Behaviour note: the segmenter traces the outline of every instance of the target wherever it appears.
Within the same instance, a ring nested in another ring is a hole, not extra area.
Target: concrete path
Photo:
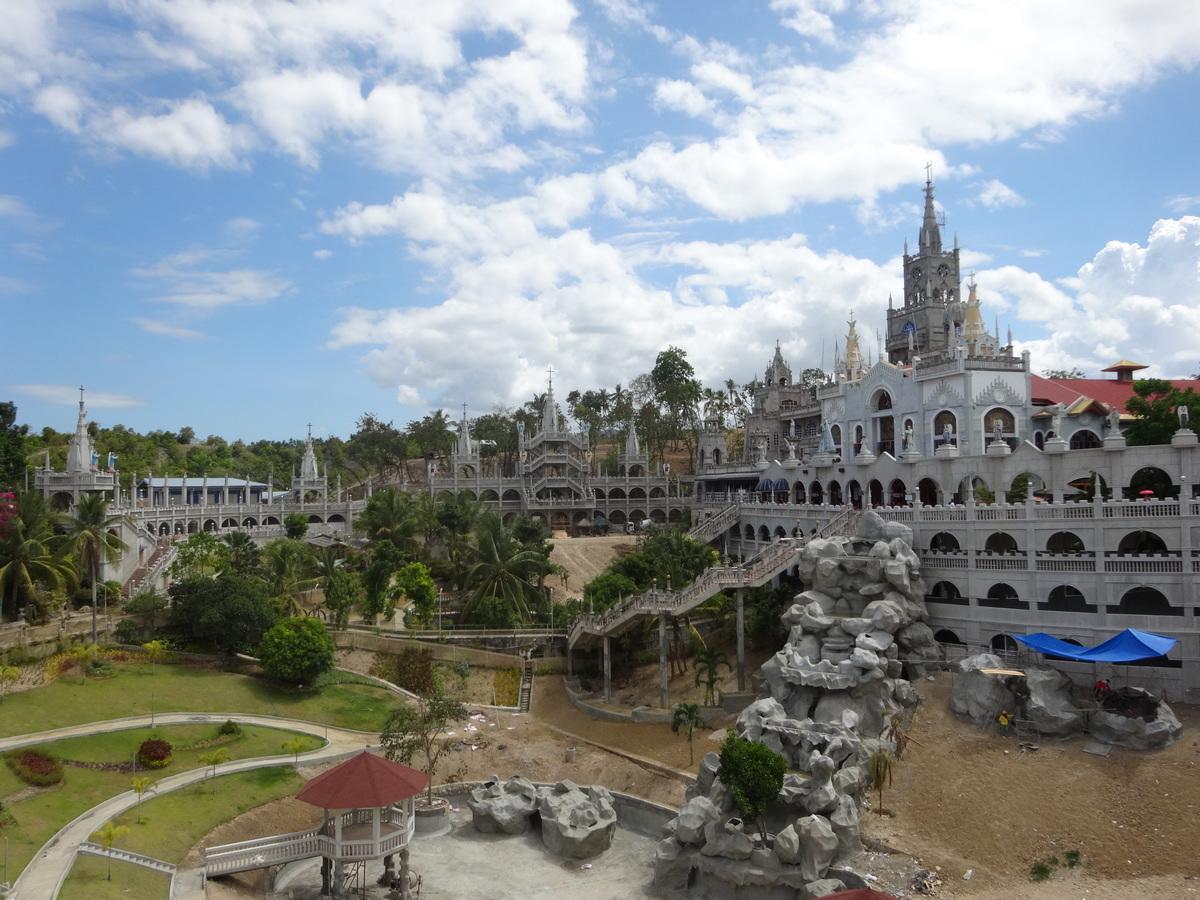
[[[139,800],[132,790],[98,804],[63,827],[30,861],[13,886],[11,900],[51,900],[56,897],[73,864],[79,846],[106,821],[134,807]],[[245,724],[293,730],[323,738],[328,742],[324,747],[299,755],[299,765],[317,765],[336,761],[377,745],[378,734],[353,731],[300,720],[234,713],[165,713],[154,716],[154,725],[221,723],[229,719]],[[34,734],[28,734],[0,740],[0,751],[71,737],[151,726],[151,716],[139,716],[77,725]],[[285,755],[229,761],[218,768],[218,776],[276,765],[294,765],[294,756]],[[155,796],[206,780],[210,769],[203,767],[163,778],[155,783]]]

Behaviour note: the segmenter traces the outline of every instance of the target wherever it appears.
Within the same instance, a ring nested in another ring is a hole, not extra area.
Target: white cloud
[[[71,88],[61,84],[55,84],[42,89],[35,96],[33,102],[34,109],[59,127],[71,133],[78,133],[81,128],[81,119],[85,110],[85,104],[82,98]]]
[[[993,209],[1020,206],[1027,202],[1025,198],[998,179],[991,179],[981,185],[981,189],[976,201],[986,208]]]
[[[313,257],[322,261],[329,259],[333,256],[333,251],[326,248],[323,248],[313,251]]]
[[[0,294],[15,294],[28,293],[34,290],[34,286],[27,281],[22,279],[0,274]]]
[[[229,255],[205,249],[197,249],[173,254],[150,266],[135,268],[132,274],[153,292],[152,300],[199,310],[212,310],[235,304],[257,304],[277,299],[292,288],[289,281],[269,271],[250,269],[219,269],[203,268],[202,264],[217,261]]]
[[[814,38],[825,43],[836,43],[835,27],[832,16],[846,10],[847,0],[771,0],[771,10],[783,14],[782,24],[804,36]]]
[[[239,165],[241,152],[249,147],[250,135],[244,127],[228,123],[206,100],[195,98],[171,104],[168,111],[159,115],[134,113],[123,107],[116,108],[105,116],[91,122],[89,128],[95,138],[113,146],[186,168],[206,170],[211,167],[230,168]]]
[[[236,217],[227,221],[224,226],[224,230],[227,236],[235,240],[244,240],[254,236],[262,229],[262,223],[250,217]]]
[[[1168,199],[1166,203],[1167,207],[1172,211],[1178,213],[1182,213],[1200,207],[1200,194],[1194,195],[1178,194]]]
[[[9,389],[17,394],[32,397],[47,403],[66,406],[75,406],[79,400],[79,387],[62,384],[33,383],[9,385]],[[85,396],[88,408],[129,408],[143,405],[143,401],[130,395],[110,392],[87,390]]]
[[[680,111],[694,117],[706,116],[713,108],[712,102],[691,82],[675,79],[666,79],[658,82],[655,88],[654,100],[660,106]]]
[[[0,217],[6,217],[20,219],[28,217],[31,214],[28,208],[21,199],[12,195],[0,195]]]
[[[196,339],[204,337],[203,332],[160,320],[139,317],[135,317],[131,320],[144,331],[150,334],[185,339]]]

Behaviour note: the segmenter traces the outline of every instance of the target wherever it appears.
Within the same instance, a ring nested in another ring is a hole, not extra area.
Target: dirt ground
[[[1174,707],[1185,727],[1184,739],[1164,751],[1143,754],[1115,749],[1107,760],[1082,753],[1083,739],[1042,740],[1039,750],[1022,753],[1017,742],[957,720],[948,709],[952,675],[946,673],[917,684],[923,698],[912,733],[916,743],[896,767],[894,787],[884,792],[884,807],[895,812],[894,818],[863,814],[871,835],[940,869],[946,881],[938,896],[985,898],[1098,898],[1183,897],[1200,895],[1200,856],[1194,827],[1200,810],[1200,708]],[[1049,881],[1036,884],[1028,879],[1031,864],[1073,849],[1083,854],[1080,870],[1057,869]],[[974,870],[970,882],[961,878],[968,869]]]
[[[567,587],[556,580],[546,582],[551,586],[553,602],[560,603],[573,598],[581,598],[584,585],[601,573],[617,555],[622,547],[632,549],[633,544],[632,537],[625,535],[611,535],[595,537],[555,537],[551,561],[564,567],[568,574]]]
[[[630,707],[646,705],[655,706],[659,705],[659,669],[656,663],[636,667],[627,673],[622,673],[620,677],[614,675],[613,703]],[[687,670],[668,678],[669,704],[684,702],[701,703],[704,699],[705,690],[703,683],[696,685],[694,666],[689,659]],[[720,667],[720,678],[717,688],[729,693],[737,689],[736,666],[736,647],[731,644],[717,648],[726,654],[731,668]],[[768,651],[759,651],[747,648],[746,657],[747,687],[753,689],[751,676],[773,653]]]

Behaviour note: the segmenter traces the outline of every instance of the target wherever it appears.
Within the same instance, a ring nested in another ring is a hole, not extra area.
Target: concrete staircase
[[[166,536],[159,539],[154,550],[148,559],[132,573],[122,586],[122,596],[127,599],[131,597],[146,583],[150,581],[160,573],[174,558],[176,551],[173,536]]]
[[[739,521],[740,513],[740,504],[734,502],[714,515],[704,519],[691,528],[688,533],[691,538],[701,543],[707,543],[722,534]]]
[[[526,658],[523,668],[518,701],[518,709],[522,712],[528,712],[531,707],[531,701],[534,671],[532,659]]]
[[[582,615],[575,621],[568,635],[568,646],[572,648],[581,641],[593,637],[609,637],[627,630],[641,617],[665,614],[678,616],[686,614],[723,590],[760,586],[796,564],[807,538],[781,538],[741,565],[712,566],[706,569],[690,584],[678,591],[655,589],[627,598],[600,614]],[[845,507],[818,532],[817,538],[852,532],[855,519],[853,508]]]

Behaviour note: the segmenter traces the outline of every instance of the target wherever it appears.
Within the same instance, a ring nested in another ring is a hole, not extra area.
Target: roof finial
[[[311,436],[312,422],[307,423],[307,436],[309,441],[311,441]]]

